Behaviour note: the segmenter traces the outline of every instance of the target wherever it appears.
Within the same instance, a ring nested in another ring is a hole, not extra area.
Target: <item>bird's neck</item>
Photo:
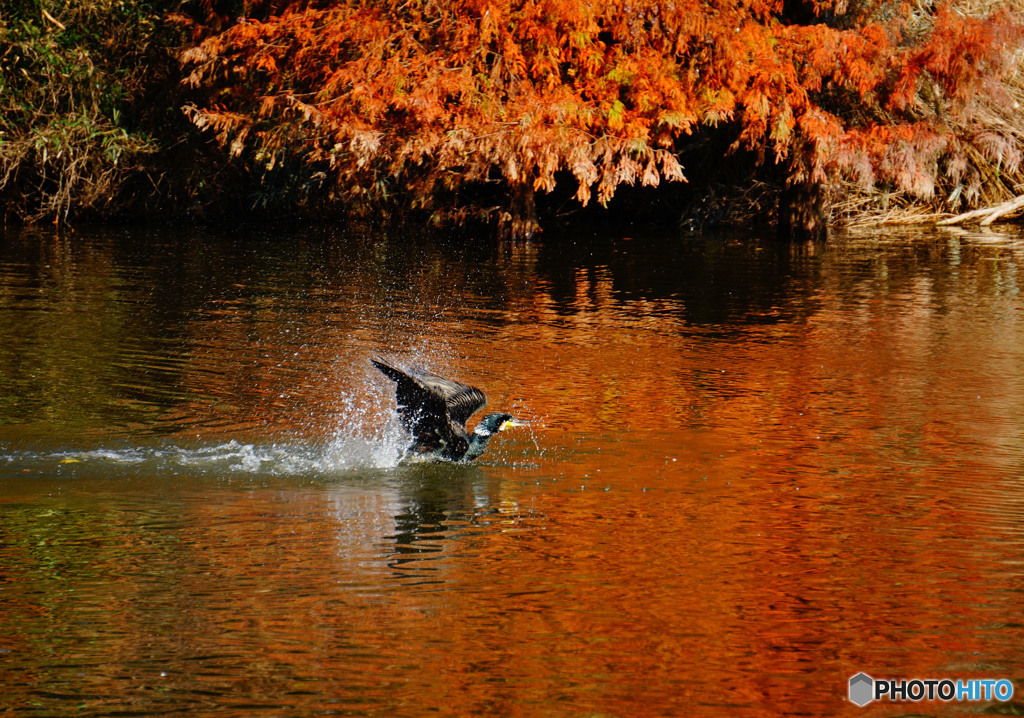
[[[464,455],[462,461],[470,461],[480,456],[483,452],[492,436],[492,433],[487,429],[481,426],[477,426],[470,438],[468,449]]]

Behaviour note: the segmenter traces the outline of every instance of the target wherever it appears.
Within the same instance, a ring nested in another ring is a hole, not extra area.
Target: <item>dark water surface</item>
[[[1024,235],[1014,231],[841,235],[825,247],[782,249],[752,236],[547,236],[535,244],[501,244],[363,232],[197,233],[137,230],[0,239],[0,715],[195,715],[566,716],[960,715],[1024,711]],[[368,362],[379,354],[483,386],[491,409],[508,409],[534,426],[500,435],[478,465],[395,465],[400,447],[390,385]],[[846,681],[857,672],[892,678],[1008,678],[1018,691],[1014,701],[849,704]]]

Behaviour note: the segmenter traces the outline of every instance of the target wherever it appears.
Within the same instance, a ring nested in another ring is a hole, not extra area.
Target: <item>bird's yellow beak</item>
[[[509,428],[514,427],[518,427],[529,426],[528,422],[524,422],[516,419],[506,419],[499,427],[499,431],[503,431]]]

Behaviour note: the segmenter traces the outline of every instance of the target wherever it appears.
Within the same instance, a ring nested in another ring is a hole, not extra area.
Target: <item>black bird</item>
[[[467,431],[466,422],[472,414],[485,405],[487,397],[480,389],[441,377],[417,368],[400,369],[379,359],[371,359],[372,363],[386,376],[395,382],[398,413],[405,429],[412,434],[414,441],[406,452],[454,462],[468,462],[481,455],[492,435],[513,426],[526,425],[506,413],[492,413],[485,416],[471,434]]]

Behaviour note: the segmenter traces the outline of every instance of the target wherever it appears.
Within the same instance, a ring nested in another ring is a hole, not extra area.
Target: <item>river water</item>
[[[960,715],[1024,710],[1024,234],[1020,230],[862,233],[836,236],[826,246],[783,247],[751,234],[690,237],[671,232],[551,232],[534,243],[498,243],[403,230],[128,230],[7,236],[0,245],[0,713],[13,716],[189,715],[572,716]],[[395,420],[393,386],[369,364],[374,355],[421,366],[484,388],[490,410],[505,409],[533,425],[499,435],[473,465],[398,464],[403,438]],[[860,709],[847,700],[848,679],[861,671],[877,678],[1007,678],[1020,690],[1013,701],[877,702]]]

